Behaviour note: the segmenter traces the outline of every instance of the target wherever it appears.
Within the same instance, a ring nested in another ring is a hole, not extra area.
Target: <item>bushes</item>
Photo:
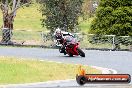
[[[44,18],[42,20],[42,24],[44,27],[45,25],[48,30],[49,28],[51,32],[55,32],[54,31],[57,27],[61,28],[66,31],[75,31],[72,29],[75,29],[77,27],[78,23],[78,18],[81,13],[81,8],[83,1],[84,0],[45,0],[45,3],[43,3],[42,7],[41,11],[42,9],[42,14]]]
[[[101,0],[100,3],[100,4],[96,12],[96,16],[92,23],[90,32],[92,33],[101,34],[113,35],[124,36],[128,35],[132,36],[132,1],[130,0]]]

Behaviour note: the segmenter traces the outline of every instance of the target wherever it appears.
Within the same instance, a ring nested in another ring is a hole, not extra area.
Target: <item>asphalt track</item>
[[[80,64],[96,66],[107,68],[109,68],[117,70],[118,73],[128,74],[132,75],[132,52],[126,51],[106,51],[84,50],[86,57],[85,58],[78,56],[73,57],[65,56],[64,55],[59,53],[57,49],[53,49],[35,48],[19,48],[13,47],[15,48],[9,47],[0,47],[0,56],[11,56],[27,58],[36,58],[40,60],[44,60],[55,61],[67,63]],[[59,85],[55,83],[51,86],[48,87],[52,87],[54,84],[54,88],[57,87],[61,87],[63,88],[69,86],[69,88],[75,87],[75,88],[79,87],[78,86],[75,81],[76,80],[72,80],[70,81],[61,83],[61,85]],[[97,88],[101,88],[99,83],[95,85],[87,85],[82,88],[87,88],[100,86]],[[41,84],[40,82],[39,86],[40,85],[39,87],[35,86],[33,88],[41,88],[45,87],[46,84]],[[124,85],[127,87],[119,87],[120,88],[131,88],[132,86],[128,85]],[[22,88],[24,87],[19,85],[19,87],[14,86],[16,87],[15,88]],[[112,85],[108,84],[109,86],[110,87]],[[114,86],[116,86],[115,84]],[[106,87],[107,88],[108,86]],[[118,85],[117,87],[118,88]]]

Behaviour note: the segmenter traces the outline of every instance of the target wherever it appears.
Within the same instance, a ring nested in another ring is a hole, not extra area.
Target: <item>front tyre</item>
[[[63,48],[59,47],[59,52],[62,53],[62,49]]]
[[[77,50],[79,54],[81,57],[85,57],[85,53],[79,48],[77,48]]]

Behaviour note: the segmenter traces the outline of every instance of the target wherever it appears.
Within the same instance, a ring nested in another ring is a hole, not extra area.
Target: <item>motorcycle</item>
[[[65,38],[64,42],[64,46],[65,46],[63,50],[65,51],[63,52],[62,51],[62,47],[59,48],[60,53],[65,53],[64,54],[64,55],[68,54],[69,56],[73,57],[73,55],[78,55],[76,56],[80,55],[81,57],[85,57],[85,53],[79,48],[79,44],[76,40],[75,38],[68,36],[69,37]]]

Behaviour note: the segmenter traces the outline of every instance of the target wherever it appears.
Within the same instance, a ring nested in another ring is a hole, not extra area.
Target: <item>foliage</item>
[[[48,30],[49,28],[52,33],[57,27],[62,28],[62,30],[69,31],[74,31],[74,28],[75,30],[78,24],[78,18],[81,13],[81,8],[83,1],[84,0],[45,0],[45,3],[43,3],[41,8],[42,14],[44,18],[43,20],[42,18],[42,25],[47,27]]]
[[[40,4],[45,2],[45,0],[34,0],[38,3],[40,3]]]
[[[96,12],[96,16],[92,23],[91,28],[91,33],[101,34],[105,34],[112,35],[110,34],[121,36],[132,35],[132,1],[130,0],[101,0],[100,3],[100,4]]]
[[[94,16],[95,12],[96,9],[99,3],[99,0],[84,0],[83,7],[82,5],[83,18],[86,19],[87,19]]]

